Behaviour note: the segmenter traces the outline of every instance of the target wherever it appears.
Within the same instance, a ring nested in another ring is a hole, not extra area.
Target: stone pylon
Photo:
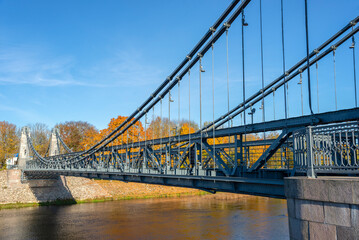
[[[50,144],[49,152],[49,156],[54,156],[60,154],[60,149],[58,137],[57,137],[59,132],[57,128],[54,128],[52,131],[51,135]]]
[[[26,160],[27,162],[30,158],[30,149],[29,149],[27,136],[29,135],[30,138],[30,131],[29,127],[23,127],[21,131],[20,145],[18,159],[18,163],[17,163],[19,168],[22,169],[26,167]],[[27,133],[28,131],[28,135]]]

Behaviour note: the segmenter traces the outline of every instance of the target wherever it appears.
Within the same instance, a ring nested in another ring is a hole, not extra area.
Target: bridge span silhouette
[[[28,127],[22,129],[19,163],[24,179],[49,178],[61,175],[106,179],[196,188],[212,192],[221,191],[283,198],[288,197],[288,211],[304,201],[318,201],[325,205],[326,200],[300,196],[292,191],[302,192],[308,179],[321,179],[325,176],[352,176],[356,182],[359,171],[359,112],[357,96],[355,36],[359,30],[357,25],[359,18],[347,19],[345,25],[316,46],[311,46],[306,0],[302,25],[304,29],[305,54],[290,66],[286,61],[286,39],[290,36],[285,30],[285,10],[281,1],[280,41],[282,60],[277,63],[282,71],[275,77],[265,76],[263,61],[272,57],[264,56],[263,35],[262,1],[238,0],[233,1],[166,79],[156,89],[129,117],[107,136],[90,148],[81,152],[71,152],[56,129],[52,133],[49,157],[42,156],[34,149]],[[185,117],[190,121],[199,121],[199,131],[182,133],[170,130],[156,138],[146,134],[142,139],[114,144],[115,140],[127,135],[133,135],[137,123],[141,123],[146,132],[149,121],[156,116],[169,119]],[[216,46],[222,42],[225,46],[226,70],[220,85],[227,90],[226,94],[217,97],[214,75]],[[260,60],[258,75],[255,80],[256,90],[249,86],[246,63],[251,55],[245,48],[252,42],[259,42]],[[255,2],[259,7],[259,39],[245,39],[246,34],[252,23],[246,21],[246,9]],[[239,49],[240,66],[229,65],[228,55],[233,53],[229,51],[229,38],[232,28],[239,29],[239,39],[230,43]],[[231,92],[229,67],[239,69],[240,90]],[[336,57],[346,55],[346,70],[338,74],[339,63]],[[320,188],[306,188],[313,193],[331,190],[323,183]],[[289,213],[291,234],[295,231],[292,223],[300,218]],[[215,102],[220,98],[227,98],[228,102],[219,109]],[[241,100],[234,102],[229,95],[239,95]],[[204,104],[204,94],[212,101]],[[198,84],[195,90],[191,89],[194,81]],[[204,124],[204,117],[213,116]],[[348,202],[350,208],[358,202]],[[296,177],[306,179],[293,182]],[[163,117],[163,110],[169,115]],[[179,112],[176,117],[173,109]],[[204,92],[204,84],[208,85]],[[192,91],[196,91],[195,98]]]

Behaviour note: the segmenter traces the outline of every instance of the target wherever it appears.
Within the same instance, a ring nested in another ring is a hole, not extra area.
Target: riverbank
[[[24,203],[20,203],[18,202],[14,203],[0,204],[0,210],[5,209],[12,209],[28,207],[51,206],[71,205],[73,204],[96,203],[100,203],[110,201],[132,200],[139,199],[152,199],[171,198],[175,198],[194,197],[198,196],[209,195],[209,193],[203,191],[199,191],[196,193],[189,192],[170,194],[161,194],[143,195],[122,197],[112,198],[104,198],[88,199],[82,200],[64,199],[60,199],[53,201],[42,202]],[[232,198],[224,197],[224,199],[230,199]]]
[[[63,176],[56,180],[34,180],[21,184],[13,184],[8,181],[9,175],[9,171],[0,171],[0,209],[55,205],[80,204],[78,203],[98,202],[135,199],[156,198],[161,198],[178,197],[203,195],[208,193],[200,190],[148,184],[134,183],[127,183],[119,181],[105,180],[97,180],[78,177],[65,177]]]

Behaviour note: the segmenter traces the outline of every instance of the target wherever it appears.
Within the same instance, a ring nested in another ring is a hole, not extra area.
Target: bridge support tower
[[[30,149],[29,149],[27,136],[30,135],[30,132],[28,127],[23,127],[21,131],[20,144],[18,159],[18,160],[17,164],[19,169],[24,169],[26,166],[26,161],[30,160]]]
[[[287,198],[290,239],[328,239],[358,239],[359,233],[359,178],[355,177],[321,177],[317,178],[297,177],[285,178],[285,194]]]
[[[58,137],[58,130],[57,128],[53,128],[51,135],[50,144],[49,152],[49,156],[54,156],[60,154],[60,147]]]

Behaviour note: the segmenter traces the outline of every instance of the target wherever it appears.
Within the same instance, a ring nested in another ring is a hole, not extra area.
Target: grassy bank
[[[182,193],[166,194],[138,195],[124,196],[120,196],[109,198],[105,198],[87,199],[83,200],[67,199],[60,199],[53,201],[42,202],[36,203],[18,203],[0,204],[0,210],[5,209],[12,209],[28,207],[47,206],[51,206],[70,205],[74,204],[93,203],[97,203],[109,201],[131,200],[136,199],[140,199],[163,198],[170,198],[194,196],[198,196],[210,194],[207,192],[203,191],[199,191],[197,192],[190,192],[186,193],[186,192]]]

